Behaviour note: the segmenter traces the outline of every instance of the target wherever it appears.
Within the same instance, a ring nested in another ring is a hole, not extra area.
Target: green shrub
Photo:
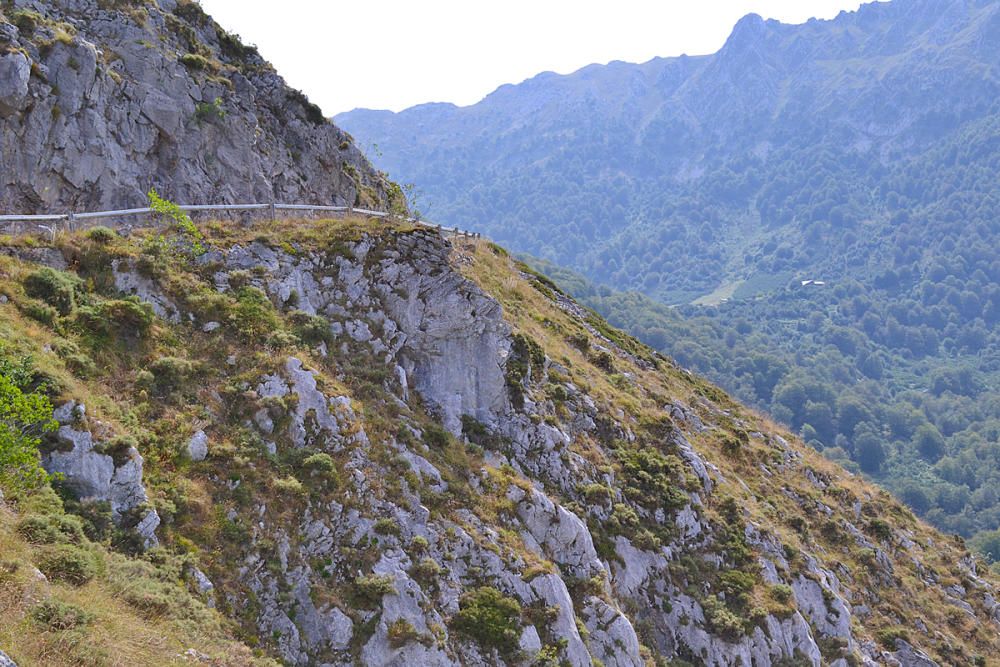
[[[84,328],[95,334],[106,337],[119,337],[130,339],[147,337],[155,320],[155,316],[151,306],[132,296],[124,299],[110,300],[97,305],[79,308],[76,313],[77,322]]]
[[[246,342],[261,342],[274,332],[280,329],[280,323],[274,308],[266,294],[260,289],[250,286],[243,286],[238,289],[236,295],[237,304],[231,309],[230,316],[231,323],[238,335]]]
[[[436,423],[430,423],[423,429],[424,439],[431,448],[442,449],[446,447],[450,439],[450,435],[443,427]]]
[[[72,274],[47,267],[43,267],[27,276],[24,281],[25,292],[30,296],[41,300],[55,308],[62,315],[69,315],[76,307],[78,298],[83,292],[83,283],[78,277]]]
[[[309,314],[299,310],[293,310],[289,315],[289,320],[297,337],[303,342],[310,345],[318,345],[324,342],[331,345],[334,340],[329,321],[323,317]]]
[[[354,594],[358,601],[370,605],[379,602],[383,596],[397,593],[395,588],[394,581],[392,577],[385,575],[369,575],[357,577],[354,582]]]
[[[27,391],[27,387],[35,385],[35,373],[29,358],[13,361],[5,358],[0,354],[0,487],[9,493],[15,493],[40,488],[48,477],[40,462],[38,447],[41,443],[42,434],[56,429],[57,425],[52,418],[52,407],[47,397],[39,390]],[[4,351],[0,340],[0,353]]]
[[[186,53],[179,58],[180,62],[186,67],[192,70],[201,71],[209,68],[210,64],[209,60],[205,57],[199,54],[193,53]]]
[[[712,629],[720,635],[728,639],[734,639],[744,634],[744,625],[742,619],[726,607],[723,602],[714,597],[709,597],[702,603],[706,619]]]
[[[16,526],[17,531],[24,539],[33,544],[43,544],[80,543],[84,541],[83,521],[77,517],[69,515],[55,515],[27,514],[20,518]]]
[[[439,564],[432,558],[428,557],[424,557],[419,563],[413,565],[409,573],[416,580],[422,584],[428,584],[436,580],[440,574],[441,568]]]
[[[216,98],[211,102],[202,102],[195,105],[195,119],[200,122],[205,121],[224,120],[227,114],[226,110],[222,107],[222,98]]]
[[[87,235],[89,239],[99,244],[107,244],[115,240],[118,236],[117,232],[105,226],[95,226],[88,231]]]
[[[883,541],[890,541],[893,536],[893,531],[891,525],[883,519],[875,518],[867,526],[871,534]]]
[[[19,309],[28,317],[40,323],[50,327],[54,326],[58,320],[59,314],[57,309],[43,302],[34,299],[30,299],[18,304]]]
[[[775,584],[769,590],[769,596],[775,601],[783,604],[787,604],[792,600],[793,592],[790,586],[783,584]]]
[[[302,463],[303,467],[308,470],[320,473],[332,473],[335,469],[335,464],[331,456],[326,453],[320,452],[308,456]]]
[[[417,640],[419,636],[413,625],[405,619],[401,618],[389,623],[387,636],[390,646],[397,649],[407,644]]]
[[[169,222],[172,227],[187,237],[191,244],[192,253],[196,256],[204,254],[203,235],[188,215],[175,203],[160,197],[155,189],[151,189],[147,194],[149,200],[150,208]]]
[[[94,449],[97,453],[111,456],[114,462],[115,467],[119,467],[131,460],[132,450],[139,448],[137,438],[127,435],[123,436],[117,436],[107,441],[96,443]]]
[[[906,629],[899,627],[892,627],[888,628],[884,628],[876,632],[876,640],[885,648],[891,650],[895,650],[897,640],[908,641],[908,635]]]
[[[198,369],[196,364],[189,360],[176,357],[169,356],[159,358],[150,365],[148,371],[153,375],[153,382],[151,387],[159,396],[166,396],[179,391],[188,385]]]
[[[66,630],[90,624],[94,619],[94,615],[74,605],[56,600],[47,600],[33,607],[30,613],[33,620],[51,630]]]
[[[498,649],[504,652],[513,652],[517,647],[520,627],[521,607],[516,599],[504,596],[498,589],[488,586],[484,586],[464,594],[459,601],[460,609],[452,619],[452,626],[459,632],[477,641],[484,646]]]
[[[60,544],[43,549],[37,562],[38,568],[49,578],[53,580],[62,581],[75,585],[83,585],[92,579],[97,573],[97,563],[93,554],[87,549],[73,545],[65,544]]]
[[[306,492],[305,488],[299,480],[293,476],[290,475],[284,478],[279,478],[274,480],[274,487],[278,492],[290,495],[304,495]]]
[[[381,518],[376,521],[373,529],[376,533],[384,535],[392,535],[398,537],[400,534],[400,530],[398,524],[393,519],[387,518]]]

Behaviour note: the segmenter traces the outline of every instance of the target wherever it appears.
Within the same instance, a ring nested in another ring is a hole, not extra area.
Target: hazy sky
[[[203,7],[225,27],[259,48],[291,85],[301,89],[329,115],[359,107],[399,109],[425,102],[446,101],[464,105],[474,103],[503,83],[517,83],[547,69],[565,74],[591,63],[619,60],[641,63],[655,56],[712,53],[720,47],[738,19],[749,12],[798,24],[812,17],[831,18],[841,10],[856,10],[861,3],[857,0],[517,0],[490,3],[485,0],[268,0],[202,0]]]

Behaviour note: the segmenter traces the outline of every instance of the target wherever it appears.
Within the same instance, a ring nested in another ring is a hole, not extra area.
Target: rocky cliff
[[[141,531],[132,547],[142,562],[161,563],[183,556],[190,590],[231,622],[233,636],[289,665],[373,665],[940,665],[989,664],[999,655],[997,590],[960,542],[929,529],[891,497],[828,463],[782,429],[612,328],[488,242],[449,242],[430,229],[354,220],[243,228],[225,223],[206,226],[205,252],[143,232],[124,239],[107,230],[11,246],[0,262],[0,327],[49,377],[63,426],[46,446],[45,462],[67,475],[62,485],[70,509],[89,499],[109,501],[108,516],[124,533]],[[0,646],[23,665],[41,664],[31,642],[8,631],[0,622]],[[73,293],[70,305],[37,288],[39,274],[60,276]],[[114,480],[121,474],[131,486],[117,512]],[[211,659],[213,649],[188,636],[189,646]],[[82,483],[111,477],[109,487]]]
[[[328,122],[303,94],[288,87],[256,50],[221,28],[191,0],[157,2],[90,0],[37,1],[7,0],[0,4],[0,210],[20,213],[101,210],[143,205],[150,186],[179,203],[277,202],[355,205],[385,209],[391,205],[405,206],[397,189],[372,168],[348,135]]]

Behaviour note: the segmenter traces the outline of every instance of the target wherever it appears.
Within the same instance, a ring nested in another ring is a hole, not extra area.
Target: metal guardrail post
[[[276,222],[276,206],[274,202],[272,202],[269,206],[270,217],[272,222]]]

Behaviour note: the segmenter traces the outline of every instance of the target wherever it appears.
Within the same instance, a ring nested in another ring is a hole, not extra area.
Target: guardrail
[[[471,238],[481,238],[481,234],[457,228],[447,229],[438,224],[415,218],[399,216],[382,211],[346,206],[314,205],[310,204],[250,203],[248,204],[226,204],[216,205],[208,204],[180,205],[180,209],[187,212],[201,212],[220,211],[229,212],[268,211],[272,220],[276,220],[279,212],[308,212],[352,214],[418,224],[437,229],[440,233]],[[77,213],[73,212],[62,214],[6,214],[0,215],[0,233],[4,233],[4,227],[18,223],[34,223],[36,228],[50,233],[54,237],[60,230],[60,223],[65,223],[66,230],[73,230],[78,227],[78,222],[103,218],[116,218],[157,213],[151,207]],[[39,223],[54,223],[49,225]]]

